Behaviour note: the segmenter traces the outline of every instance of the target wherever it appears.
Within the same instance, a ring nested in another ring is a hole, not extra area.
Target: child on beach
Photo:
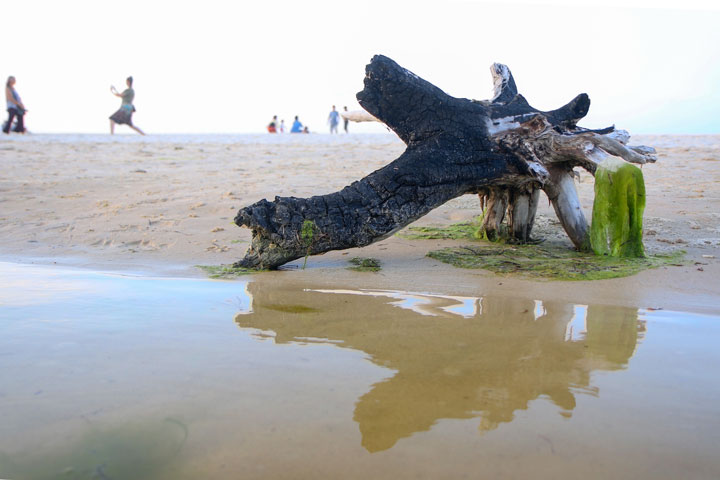
[[[125,80],[128,88],[121,93],[118,92],[114,86],[110,86],[110,90],[113,95],[122,99],[121,107],[114,114],[109,117],[110,121],[110,131],[111,135],[114,134],[114,130],[115,124],[125,124],[142,135],[145,135],[141,129],[133,125],[132,120],[132,115],[135,110],[133,103],[134,97],[134,91],[132,87],[133,81],[132,75]]]

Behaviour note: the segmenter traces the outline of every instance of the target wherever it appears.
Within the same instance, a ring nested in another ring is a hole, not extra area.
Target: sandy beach
[[[720,470],[715,453],[718,384],[715,372],[720,305],[720,136],[646,136],[634,141],[658,148],[659,161],[643,168],[648,189],[644,239],[648,254],[687,250],[686,262],[616,279],[568,282],[535,280],[453,267],[425,256],[430,250],[467,243],[453,240],[413,240],[397,235],[367,247],[311,257],[305,270],[300,259],[278,271],[262,272],[228,281],[207,281],[198,265],[230,264],[243,256],[251,235],[231,222],[239,207],[276,195],[308,196],[334,191],[395,159],[405,146],[390,134],[337,136],[124,136],[42,135],[3,137],[0,147],[0,277],[0,317],[3,367],[0,377],[0,467],[2,478],[420,478],[499,478],[715,478]],[[450,201],[414,224],[446,226],[479,215],[479,198],[470,195]],[[549,243],[570,245],[547,202],[543,202],[534,233]],[[383,268],[378,273],[349,271],[348,260],[355,256],[379,258]],[[577,186],[588,217],[593,199],[593,177],[583,173]]]
[[[231,223],[239,207],[276,195],[301,197],[333,192],[395,159],[405,147],[393,134],[335,136],[244,135],[182,136],[33,135],[4,137],[0,149],[3,174],[0,178],[0,259],[11,262],[67,265],[104,271],[130,271],[154,275],[203,276],[195,266],[229,264],[243,257],[251,233]],[[396,236],[369,247],[311,257],[306,270],[295,270],[267,273],[281,280],[431,291],[440,286],[445,293],[466,294],[480,290],[509,295],[516,291],[571,300],[711,312],[720,310],[720,136],[638,136],[630,142],[657,147],[659,162],[643,167],[648,195],[645,217],[645,243],[649,254],[685,249],[690,265],[651,270],[629,278],[590,282],[572,282],[569,289],[559,283],[502,277],[480,270],[461,270],[425,257],[426,252],[454,241],[410,240]],[[479,200],[469,195],[454,200],[421,219],[414,225],[446,225],[479,215]],[[543,201],[535,232],[549,241],[566,241],[552,209]],[[383,271],[369,276],[346,271],[347,259],[357,255],[381,259]],[[588,219],[592,208],[593,177],[582,171],[578,187]]]

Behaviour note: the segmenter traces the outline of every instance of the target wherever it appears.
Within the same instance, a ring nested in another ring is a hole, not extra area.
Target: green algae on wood
[[[642,171],[637,167],[614,157],[609,157],[599,165],[595,174],[595,194],[590,232],[590,243],[595,254],[616,257],[643,258],[645,254],[642,238],[643,213],[645,205],[645,189]]]
[[[263,270],[258,270],[241,267],[237,267],[232,265],[196,265],[196,267],[202,270],[212,279],[232,279],[241,276],[260,272]]]
[[[306,269],[307,260],[311,252],[312,246],[313,241],[315,237],[315,232],[317,228],[316,224],[310,220],[306,220],[302,223],[301,232],[301,237],[303,242],[307,249],[304,259],[302,269]]]
[[[407,230],[397,234],[400,237],[413,240],[418,239],[462,239],[479,240],[484,239],[484,233],[482,229],[482,217],[478,217],[473,220],[468,222],[462,222],[440,227],[429,226],[409,227]]]
[[[460,268],[477,269],[484,269],[500,274],[515,274],[523,276],[553,280],[594,280],[623,277],[633,275],[643,270],[681,262],[685,252],[679,251],[666,255],[653,255],[641,258],[624,258],[608,256],[601,256],[575,251],[564,246],[512,245],[479,244],[477,245],[445,248],[427,253],[429,257]]]
[[[347,267],[347,269],[360,272],[377,272],[381,270],[381,265],[380,261],[374,258],[355,257],[348,261],[354,266]]]

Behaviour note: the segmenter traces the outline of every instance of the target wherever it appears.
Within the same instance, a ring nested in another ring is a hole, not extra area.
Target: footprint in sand
[[[211,240],[212,244],[212,245],[206,248],[206,251],[221,252],[226,252],[230,250],[230,247],[225,245],[218,245],[218,240],[216,239]]]
[[[121,246],[127,248],[132,251],[136,251],[140,250],[145,251],[156,251],[167,247],[167,244],[158,244],[151,240],[144,239],[146,240],[138,240],[127,242],[123,242]]]
[[[108,246],[112,246],[114,242],[112,239],[104,238],[102,238],[90,244],[92,246],[104,247]]]
[[[113,231],[120,231],[124,232],[131,231],[139,231],[143,229],[138,225],[130,224],[132,225],[123,225],[121,224],[119,229]]]

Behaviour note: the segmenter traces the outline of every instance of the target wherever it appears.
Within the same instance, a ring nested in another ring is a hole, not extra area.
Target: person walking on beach
[[[303,131],[303,126],[301,122],[299,121],[298,116],[294,116],[294,121],[291,128],[290,133],[302,133]]]
[[[348,132],[348,127],[349,121],[347,117],[345,116],[343,116],[344,126],[344,130],[346,134],[350,132]],[[344,114],[347,114],[348,110],[347,106],[344,106],[343,108]]]
[[[328,117],[328,122],[330,126],[330,134],[338,133],[338,127],[340,115],[336,110],[335,105],[333,105],[330,113]]]
[[[280,123],[280,127],[279,132],[281,133],[285,133],[285,126],[284,119],[281,119]]]
[[[7,123],[3,127],[3,132],[8,135],[15,119],[16,121],[16,125],[13,131],[19,133],[25,133],[24,120],[24,115],[26,111],[25,107],[19,95],[14,87],[16,80],[14,76],[9,76],[6,82],[6,98],[8,117]]]
[[[132,75],[126,79],[127,88],[120,94],[115,87],[111,85],[110,90],[113,95],[122,99],[121,107],[109,117],[110,121],[110,130],[111,136],[114,132],[115,124],[125,124],[142,135],[145,135],[141,129],[133,125],[132,120],[132,115],[135,110],[133,103],[135,93],[132,87],[133,81]]]

